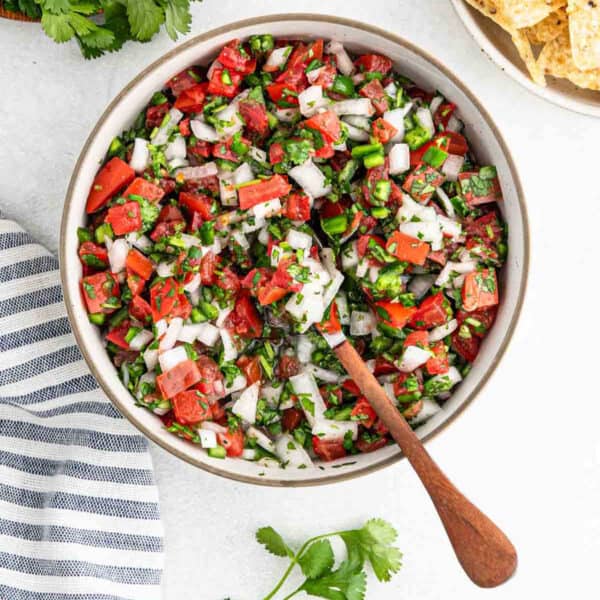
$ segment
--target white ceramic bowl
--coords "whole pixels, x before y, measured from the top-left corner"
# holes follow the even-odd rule
[[[132,398],[121,382],[103,346],[98,330],[89,323],[79,289],[81,269],[77,254],[77,227],[85,223],[85,203],[92,180],[112,138],[128,127],[153,94],[172,76],[192,64],[208,63],[228,40],[267,32],[279,37],[339,39],[353,52],[375,51],[390,56],[398,70],[426,88],[440,90],[461,108],[459,114],[466,124],[467,135],[480,162],[497,165],[504,196],[501,209],[509,225],[509,257],[502,275],[502,300],[496,322],[484,343],[471,372],[442,410],[418,430],[419,437],[427,439],[449,422],[475,397],[494,370],[507,346],[517,321],[525,289],[528,265],[528,236],[526,212],[518,176],[505,144],[487,112],[457,78],[434,59],[401,38],[381,30],[355,22],[323,15],[277,15],[238,22],[203,34],[183,44],[147,68],[124,89],[107,108],[87,140],[76,166],[68,189],[61,228],[61,272],[66,304],[76,338],[93,374],[119,411],[150,439],[179,457],[210,472],[241,481],[270,485],[304,485],[324,483],[359,475],[393,463],[402,456],[397,446],[389,446],[371,454],[362,454],[304,470],[266,469],[247,461],[232,459],[212,459],[200,448],[182,440],[163,429],[161,421],[146,409],[135,406]]]
[[[547,87],[541,86],[532,81],[525,65],[518,53],[508,33],[490,19],[473,8],[463,0],[451,0],[456,11],[466,28],[487,56],[505,72],[529,90],[544,99],[557,105],[579,113],[600,117],[600,92],[579,88],[566,79],[559,79],[547,76]]]

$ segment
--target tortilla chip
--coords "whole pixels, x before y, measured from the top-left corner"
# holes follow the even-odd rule
[[[543,71],[538,64],[532,50],[531,44],[525,32],[520,30],[513,32],[512,37],[513,42],[518,51],[521,58],[525,63],[532,79],[536,83],[542,86],[546,85]]]
[[[555,39],[568,27],[567,11],[563,8],[560,9],[552,13],[541,21],[529,27],[524,30],[531,44],[536,45],[543,45]]]
[[[600,69],[596,69],[585,71],[581,71],[575,64],[571,50],[569,33],[565,30],[560,36],[545,45],[538,58],[538,66],[545,74],[570,80],[571,82],[580,87],[592,90],[600,90]]]
[[[512,27],[501,7],[502,0],[466,0],[467,3],[510,33],[512,33]]]
[[[501,0],[501,9],[514,28],[519,29],[531,26],[543,20],[552,12],[560,8],[566,4],[566,0]]]
[[[569,0],[568,7],[570,37],[573,59],[578,68],[582,70],[587,70],[600,68],[600,0]]]

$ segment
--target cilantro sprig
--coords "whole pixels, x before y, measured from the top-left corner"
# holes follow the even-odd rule
[[[20,12],[31,18],[40,19],[44,32],[57,43],[63,43],[75,39],[86,59],[96,58],[106,53],[120,50],[124,43],[129,40],[144,42],[150,41],[163,25],[170,37],[175,41],[179,34],[189,33],[191,23],[190,4],[193,0],[3,0],[3,6],[7,11]]]
[[[299,566],[306,580],[282,600],[288,600],[303,591],[309,595],[334,600],[364,600],[366,592],[367,578],[364,564],[369,563],[377,579],[381,581],[389,581],[394,573],[400,571],[402,554],[393,544],[397,538],[397,532],[390,524],[381,519],[370,519],[361,528],[327,533],[310,538],[295,553],[277,531],[270,526],[259,529],[256,534],[257,541],[264,546],[267,551],[277,556],[290,558],[290,563],[279,581],[263,600],[272,600],[282,588],[295,567]],[[346,546],[347,556],[334,570],[335,558],[329,538],[339,536]]]

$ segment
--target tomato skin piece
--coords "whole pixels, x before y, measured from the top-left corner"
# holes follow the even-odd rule
[[[255,134],[260,138],[268,134],[270,129],[267,112],[265,105],[257,101],[249,100],[246,100],[239,102],[238,109],[245,124],[246,131],[250,134]]]
[[[483,269],[480,271],[475,271],[467,274],[463,284],[462,293],[463,307],[465,311],[469,312],[497,305],[499,301],[498,294],[498,287],[496,273],[494,269]]]
[[[211,411],[208,403],[201,393],[195,390],[189,390],[177,393],[171,400],[174,415],[177,422],[183,425],[193,425],[212,418]]]
[[[159,186],[152,183],[141,177],[136,177],[130,185],[125,190],[122,195],[127,198],[131,195],[138,195],[153,203],[158,203],[163,198],[165,191]]]
[[[351,412],[351,416],[357,420],[367,429],[371,428],[374,424],[377,418],[377,414],[366,398],[365,396],[360,396]]]
[[[261,380],[261,373],[260,360],[258,356],[251,357],[247,355],[244,355],[237,360],[236,364],[242,371],[246,379],[247,387]]]
[[[177,98],[182,92],[195,86],[200,78],[201,74],[196,67],[191,67],[179,73],[173,77],[166,83],[165,87],[171,90],[172,94]]]
[[[424,265],[430,251],[430,245],[417,239],[407,235],[399,231],[394,231],[388,239],[386,243],[386,250],[391,254],[400,260],[412,263],[418,265]]]
[[[476,358],[478,354],[481,342],[479,338],[472,335],[468,338],[461,338],[458,329],[451,334],[451,345],[453,349],[469,363],[472,363]]]
[[[312,443],[315,454],[322,460],[326,462],[347,456],[347,452],[343,445],[343,440],[324,440],[316,436],[312,436]]]
[[[201,112],[206,101],[208,89],[208,82],[198,84],[194,85],[187,89],[181,92],[174,103],[174,107],[184,113],[196,113]]]
[[[448,320],[448,314],[446,308],[447,302],[442,292],[440,292],[432,296],[425,298],[413,315],[410,321],[410,326],[417,329],[423,330],[442,325]]]
[[[427,331],[414,331],[407,335],[407,336],[403,343],[403,347],[405,348],[409,346],[418,346],[422,348],[428,348],[429,344],[429,337]]]
[[[401,329],[409,323],[416,311],[416,307],[406,307],[399,303],[388,301],[380,301],[375,302],[376,314],[386,325],[399,329]]]
[[[155,323],[161,319],[176,316],[174,313],[177,299],[178,299],[177,283],[174,278],[169,277],[154,284],[150,289],[150,303],[152,311],[152,316]]]
[[[295,430],[301,423],[304,419],[304,413],[300,410],[296,408],[289,408],[283,411],[281,421],[284,431],[290,432]]]
[[[201,376],[200,372],[195,362],[189,359],[179,363],[168,371],[157,376],[156,380],[157,386],[161,394],[164,399],[170,399],[194,385],[200,380]]]
[[[380,356],[376,356],[375,362],[374,375],[377,376],[390,374],[398,372],[398,368],[392,363]]]
[[[356,441],[355,445],[358,450],[363,453],[369,453],[384,447],[388,444],[389,440],[385,435],[376,440],[372,441],[368,441],[363,433]]]
[[[129,184],[135,178],[135,171],[126,163],[118,157],[114,157],[103,166],[96,176],[92,185],[86,204],[86,212],[89,214],[95,212],[101,208],[119,191]]]
[[[253,303],[247,295],[239,295],[233,310],[228,317],[226,322],[229,326],[228,328],[233,329],[235,333],[244,338],[258,338],[262,335],[263,324],[259,316]]]
[[[383,115],[389,108],[386,94],[382,85],[378,79],[373,79],[360,89],[359,94],[364,97],[371,99],[372,104],[379,115]]]
[[[243,77],[240,73],[227,69],[230,78],[232,83],[230,84],[223,83],[223,75],[226,69],[218,67],[213,70],[211,78],[208,85],[207,92],[211,95],[223,96],[228,98],[232,98],[238,94],[240,85],[242,81]]]
[[[254,72],[256,68],[256,59],[251,56],[246,50],[245,55],[240,50],[242,43],[239,39],[234,39],[227,43],[222,49],[217,59],[224,67],[242,74],[243,75],[247,75]]]
[[[485,204],[493,202],[498,202],[502,200],[502,194],[498,178],[497,176],[489,180],[489,192],[483,195],[476,195],[475,191],[468,185],[472,177],[477,176],[480,172],[463,172],[458,174],[458,181],[459,181],[466,201],[469,207],[477,206],[481,204]]]
[[[392,62],[387,56],[376,54],[365,54],[356,59],[355,64],[360,72],[380,72],[385,75],[392,69]]]
[[[281,379],[287,379],[299,373],[300,371],[300,365],[299,360],[294,356],[284,355],[279,358],[277,366],[276,371],[277,376]]]
[[[115,276],[107,270],[96,274],[87,276],[82,278],[82,292],[89,313],[102,313],[107,314],[113,312],[116,308],[109,308],[101,306],[107,302],[109,298],[120,297],[120,290],[118,282]]]
[[[280,163],[284,160],[285,156],[285,152],[281,143],[275,142],[270,145],[269,150],[269,161],[271,165],[275,165]]]
[[[80,245],[78,252],[82,265],[98,270],[99,269],[107,269],[109,262],[106,248],[88,240]],[[86,255],[93,257],[94,262],[99,260],[102,266],[95,267],[94,265],[88,265],[85,260]]]
[[[107,214],[105,218],[105,222],[110,224],[114,233],[118,236],[137,231],[141,229],[142,225],[141,210],[138,202],[133,201],[120,205],[115,205],[108,209]]]
[[[151,277],[154,267],[153,262],[136,249],[131,249],[127,255],[126,264],[126,268],[130,270],[141,277],[142,279],[147,280]]]
[[[377,140],[383,144],[387,144],[398,131],[397,129],[382,117],[381,117],[372,122],[372,134]]]
[[[339,319],[338,311],[336,302],[333,300],[328,308],[322,321],[316,325],[317,329],[322,333],[333,334],[341,331],[342,329]]]
[[[202,354],[196,359],[196,364],[200,372],[201,380],[193,387],[205,396],[220,397],[224,396],[224,385],[223,383],[224,377],[217,364],[211,357]],[[214,405],[213,406],[214,413]]]
[[[216,256],[212,251],[210,251],[201,258],[200,271],[201,283],[204,285],[214,285],[216,282],[215,268],[220,264],[220,257]]]
[[[459,309],[455,315],[460,329],[467,318],[474,319],[480,323],[480,326],[476,327],[468,323],[465,325],[470,329],[471,334],[482,339],[486,336],[494,322],[497,312],[497,306],[493,306],[469,312]]]
[[[274,303],[286,296],[291,290],[287,289],[270,285],[268,285],[259,289],[258,292],[257,297],[261,305],[264,306]]]
[[[298,105],[299,103],[297,95],[299,91],[293,83],[279,83],[272,83],[266,86],[265,89],[271,100],[275,103],[281,106],[281,101],[289,105]],[[292,91],[292,94],[287,93]]]
[[[449,121],[451,117],[457,108],[455,104],[450,102],[443,102],[438,108],[433,116],[434,124],[437,129],[447,130],[448,125]]]
[[[287,195],[291,191],[292,187],[286,177],[277,174],[266,180],[262,180],[258,183],[241,187],[238,191],[239,205],[242,210],[246,210],[258,204]]]
[[[142,323],[147,324],[152,321],[152,310],[150,306],[147,301],[138,295],[134,295],[129,305],[128,309],[131,316]]]
[[[239,428],[234,431],[229,430],[225,433],[217,433],[217,442],[226,449],[227,456],[232,457],[236,457],[241,456],[243,452],[244,436],[242,430]]]
[[[319,131],[322,135],[325,141],[330,143],[334,143],[340,139],[341,133],[341,126],[339,118],[336,113],[331,110],[316,114],[303,122],[305,127]]]
[[[429,375],[443,374],[449,372],[449,362],[448,355],[444,341],[440,340],[431,346],[431,350],[435,356],[431,358],[426,362],[425,367]]]
[[[145,121],[147,129],[151,130],[156,127],[159,127],[170,108],[168,101],[159,105],[151,106],[147,108],[146,113],[146,119]]]
[[[146,281],[138,275],[127,269],[127,275],[126,280],[128,288],[131,292],[132,296],[136,296],[142,294],[145,286]]]
[[[129,329],[131,324],[129,320],[124,320],[123,322],[109,331],[106,336],[106,340],[125,350],[129,350],[129,344],[126,340],[125,337]]]
[[[215,206],[216,208],[215,200],[206,194],[200,193],[195,193],[180,191],[178,200],[181,206],[185,207],[192,211],[199,213],[204,221],[214,220],[216,217]]]
[[[302,192],[291,192],[284,200],[283,215],[293,221],[300,221],[305,222],[309,220],[311,207],[310,198]]]
[[[422,204],[427,203],[431,198],[434,193],[436,188],[440,186],[445,180],[445,176],[429,165],[422,162],[407,176],[401,188],[409,193],[413,199]]]

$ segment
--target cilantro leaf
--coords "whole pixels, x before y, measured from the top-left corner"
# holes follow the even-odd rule
[[[165,9],[165,27],[168,34],[174,41],[178,39],[178,33],[184,34],[190,32],[191,17],[189,4],[189,0],[169,0],[169,1]]]
[[[102,49],[102,50],[110,48],[113,44],[115,40],[115,36],[113,32],[103,27],[96,26],[90,33],[81,37],[81,42],[86,46],[96,49]]]
[[[75,34],[75,32],[71,26],[70,23],[69,15],[65,14],[56,15],[48,12],[44,12],[41,19],[41,24],[43,29],[48,36],[58,43],[63,43],[73,38]]]
[[[127,0],[127,13],[131,29],[132,36],[139,41],[149,41],[159,30],[165,19],[165,15],[162,9],[152,0]]]
[[[356,571],[351,563],[347,561],[343,561],[337,570],[327,573],[317,579],[307,579],[300,588],[311,595],[332,600],[364,600],[366,589],[366,573],[362,570]]]
[[[292,552],[286,544],[280,534],[275,531],[272,527],[268,526],[259,529],[256,533],[256,538],[259,543],[264,545],[267,551],[277,556],[291,556]]]
[[[312,543],[299,559],[299,563],[303,573],[309,579],[315,579],[320,577],[324,574],[331,571],[334,563],[334,554],[329,540],[323,539]]]
[[[2,4],[4,9],[10,12],[20,12],[33,19],[39,19],[41,16],[41,9],[35,2],[35,0],[4,0]]]
[[[104,12],[104,27],[112,31],[115,37],[112,45],[107,50],[112,52],[120,49],[127,40],[131,39],[131,32],[126,7],[116,0],[103,0],[102,4]]]
[[[43,10],[51,12],[56,14],[63,13],[67,13],[71,11],[71,4],[70,0],[44,0],[39,3],[43,5],[42,6]]]
[[[68,16],[70,25],[75,31],[78,36],[85,36],[91,33],[96,29],[98,29],[97,25],[84,16],[74,12],[70,12]]]

